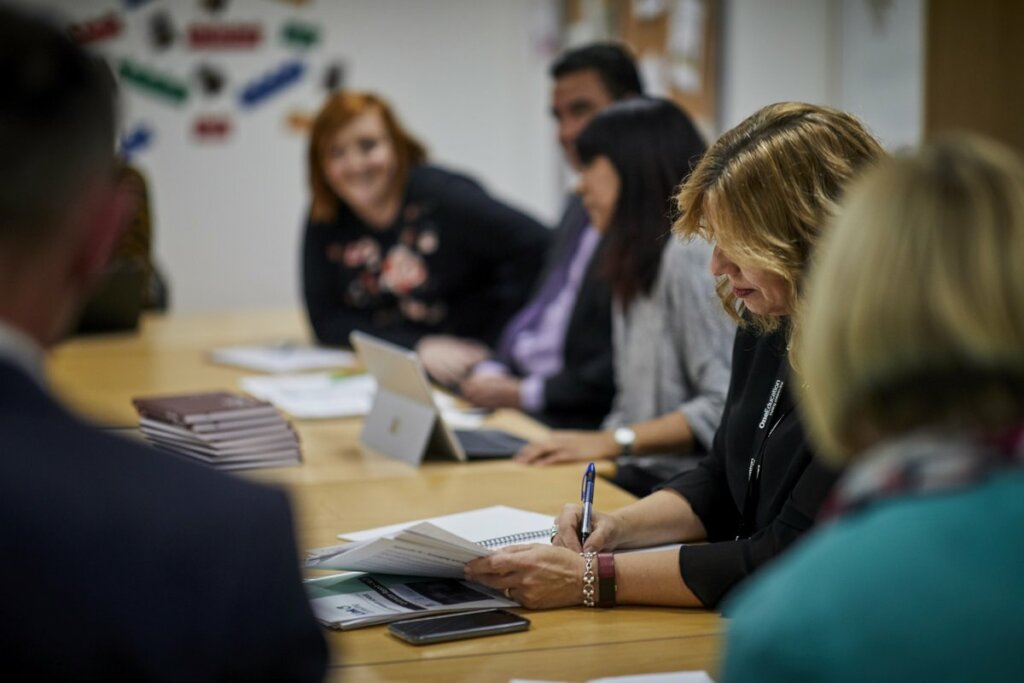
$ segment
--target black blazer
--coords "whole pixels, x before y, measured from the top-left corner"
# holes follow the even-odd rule
[[[722,418],[710,451],[695,467],[665,484],[686,498],[706,529],[708,544],[684,544],[679,553],[680,570],[687,585],[706,607],[713,608],[741,581],[788,548],[814,525],[816,516],[839,474],[814,457],[795,403],[787,349],[787,325],[768,335],[760,335],[743,326],[738,327],[734,343],[731,381]],[[748,537],[739,539],[747,501],[748,475],[751,460],[759,451],[763,451],[759,495],[752,499],[748,514],[753,522]],[[769,417],[768,401],[774,395],[777,402]],[[777,380],[783,382],[781,389],[775,390]]]
[[[89,427],[64,411],[28,375],[0,360],[0,605],[0,663],[4,680],[91,681],[320,681],[326,666],[326,647],[301,585],[288,502],[282,492],[259,486]]]
[[[596,428],[610,411],[615,391],[612,342],[611,291],[601,274],[603,241],[596,250],[582,282],[570,318],[563,350],[563,367],[559,373],[547,379],[544,385],[545,409],[535,417],[555,428]],[[589,218],[578,197],[574,195],[570,198],[559,224],[538,292],[552,271],[560,264],[572,258],[583,230],[589,225]]]

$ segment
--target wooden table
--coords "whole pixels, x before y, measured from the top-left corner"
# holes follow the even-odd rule
[[[576,681],[617,674],[715,668],[722,621],[716,614],[700,610],[622,607],[613,610],[573,609],[522,612],[533,622],[529,631],[504,636],[416,647],[388,636],[383,626],[328,634],[332,660],[329,681],[505,681],[513,677]],[[243,476],[285,487],[292,496],[300,545],[310,547],[334,544],[338,533],[502,503],[553,515],[579,494],[580,466],[531,468],[508,462],[462,463],[431,461],[416,469],[359,445],[359,419],[295,421],[306,460],[301,466],[250,471]],[[237,390],[239,379],[252,372],[213,365],[206,360],[206,353],[217,346],[308,339],[301,313],[294,311],[255,311],[212,316],[146,316],[138,334],[83,337],[62,344],[51,355],[47,371],[54,389],[74,409],[101,424],[114,427],[133,427],[138,420],[129,398],[140,395],[220,389]],[[546,429],[514,411],[500,411],[489,421],[530,439],[544,435]],[[600,479],[594,497],[600,509],[615,509],[633,500],[632,496]]]
[[[562,680],[579,680],[613,673],[650,672],[684,669],[710,669],[715,663],[720,617],[706,611],[651,608],[586,609],[580,608],[545,611],[520,610],[533,622],[530,631],[506,636],[417,647],[387,636],[382,626],[328,635],[339,671],[333,673],[337,680],[356,681],[426,680],[506,681],[514,676]],[[579,467],[569,466],[542,470],[502,463],[500,468],[472,465],[426,466],[418,477],[304,486],[296,498],[304,541],[314,546],[333,543],[335,533],[501,503],[555,515],[564,503],[579,493]],[[599,478],[595,494],[597,503],[613,508],[629,503],[633,497]]]

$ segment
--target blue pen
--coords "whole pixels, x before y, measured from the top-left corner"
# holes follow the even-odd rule
[[[596,473],[594,462],[588,464],[583,476],[581,494],[582,505],[583,509],[581,526],[580,527],[580,538],[581,544],[585,542],[591,533],[592,529],[593,502],[595,478]]]

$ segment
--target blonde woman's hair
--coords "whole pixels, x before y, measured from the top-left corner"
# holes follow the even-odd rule
[[[883,148],[854,116],[828,107],[784,101],[761,109],[721,136],[707,152],[676,196],[678,217],[673,228],[680,236],[700,236],[716,244],[735,261],[744,265],[762,268],[781,276],[787,285],[791,311],[797,305],[803,275],[821,231],[850,180],[866,166],[885,156]],[[718,294],[727,312],[742,324],[743,306],[732,293],[728,282],[724,277],[718,284]],[[749,320],[757,330],[772,331],[778,326],[778,318],[750,314]]]
[[[957,137],[927,145],[916,155],[892,160],[866,176],[852,191],[808,279],[808,293],[793,351],[801,359],[803,405],[811,435],[823,454],[844,461],[876,442],[920,429],[989,434],[1010,427],[1024,418],[1024,167],[1010,151],[994,143],[974,137]]]

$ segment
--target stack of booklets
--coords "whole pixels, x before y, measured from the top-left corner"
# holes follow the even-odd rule
[[[224,470],[291,465],[301,462],[298,438],[291,426],[272,404],[230,392],[204,393],[134,398],[133,403],[140,416],[140,429],[148,440],[156,446],[196,459]]]

